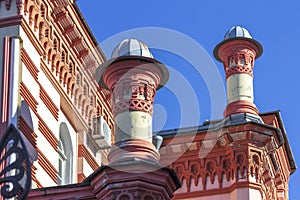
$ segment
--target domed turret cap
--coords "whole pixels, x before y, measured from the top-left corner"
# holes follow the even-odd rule
[[[159,61],[155,59],[146,44],[136,39],[130,38],[131,39],[126,39],[116,46],[113,51],[111,56],[112,58],[108,60],[107,60],[98,67],[95,74],[95,78],[99,85],[104,88],[108,89],[108,88],[103,81],[102,76],[105,71],[109,67],[114,63],[122,61],[131,60],[137,60],[144,61],[149,63],[153,63],[155,65],[160,69],[162,74],[162,78],[157,89],[158,89],[164,86],[168,80],[169,76],[169,72],[165,65]]]
[[[114,58],[121,56],[141,56],[151,58],[153,58],[153,56],[148,47],[142,42],[136,39],[130,38],[131,39],[126,39],[121,42],[118,46],[116,46],[112,53],[111,57]]]
[[[234,40],[245,40],[249,41],[253,43],[257,46],[258,50],[256,57],[257,58],[258,58],[262,55],[263,49],[262,45],[259,42],[252,38],[252,37],[248,30],[243,27],[239,26],[234,26],[228,30],[225,35],[223,41],[218,44],[214,49],[214,56],[217,60],[221,62],[221,60],[218,55],[218,51],[221,46],[225,43]]]

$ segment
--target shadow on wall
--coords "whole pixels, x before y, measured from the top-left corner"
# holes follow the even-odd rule
[[[33,132],[35,131],[32,119],[32,115],[29,107],[27,103],[23,100],[21,102],[21,107],[20,120],[19,118],[20,122],[19,122],[20,124],[23,119],[27,124],[33,131]],[[28,155],[29,153],[31,163],[32,163],[37,160],[38,156],[38,154],[36,150],[33,146],[28,140],[26,137],[24,132],[22,132],[21,136],[28,151]],[[18,126],[20,130],[20,125],[18,125]],[[20,131],[22,131],[21,129]]]

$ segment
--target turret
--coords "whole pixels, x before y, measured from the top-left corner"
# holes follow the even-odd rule
[[[214,55],[217,60],[223,63],[226,74],[227,98],[227,106],[223,116],[227,117],[234,114],[243,113],[254,114],[252,115],[258,116],[258,110],[254,104],[253,83],[253,75],[254,61],[262,55],[263,49],[260,43],[253,39],[249,32],[245,28],[238,26],[234,26],[224,35],[224,40],[217,45],[214,50]]]
[[[99,83],[101,86],[110,90],[112,94],[112,108],[115,124],[115,144],[112,148],[109,154],[109,159],[110,163],[119,162],[126,159],[139,158],[155,162],[159,161],[159,154],[152,142],[152,119],[153,103],[156,91],[167,82],[169,74],[167,68],[161,63],[153,58],[152,54],[145,44],[135,39],[127,39],[122,42],[113,50],[112,59],[99,68],[97,72],[97,77],[101,77]]]

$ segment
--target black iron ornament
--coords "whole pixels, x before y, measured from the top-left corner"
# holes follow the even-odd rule
[[[8,198],[25,199],[30,189],[31,185],[31,166],[28,153],[25,145],[22,138],[19,133],[17,129],[12,125],[10,125],[5,132],[0,142],[0,189],[2,198]]]

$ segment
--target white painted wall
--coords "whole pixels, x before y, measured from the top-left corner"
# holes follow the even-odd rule
[[[116,132],[115,135],[116,136],[115,141],[116,142],[128,139],[139,139],[147,141],[152,143],[152,117],[150,114],[140,111],[128,111],[117,114],[115,117],[115,126],[118,126],[119,129],[115,129]]]
[[[27,36],[24,30],[20,27],[20,36],[22,39],[23,43],[23,47],[29,55],[31,59],[35,65],[38,69],[40,71],[41,71],[40,68],[40,59],[41,57],[38,52],[35,48],[32,43]]]
[[[245,100],[251,102],[255,101],[254,100],[253,89],[253,77],[248,74],[236,74],[229,76],[226,81],[227,81],[227,92],[228,104],[238,100]]]
[[[82,170],[84,171],[82,171],[85,176],[87,177],[93,173],[94,171],[83,157],[83,161],[82,159],[83,163],[83,167]]]
[[[59,108],[60,106],[60,95],[49,80],[48,79],[47,77],[42,70],[40,70],[39,77],[40,83],[46,91],[48,96],[50,97],[53,102],[56,106],[57,107]]]
[[[56,184],[52,179],[44,170],[39,164],[37,161],[34,165],[37,168],[36,173],[36,177],[43,186],[44,187],[48,187],[56,185]]]

